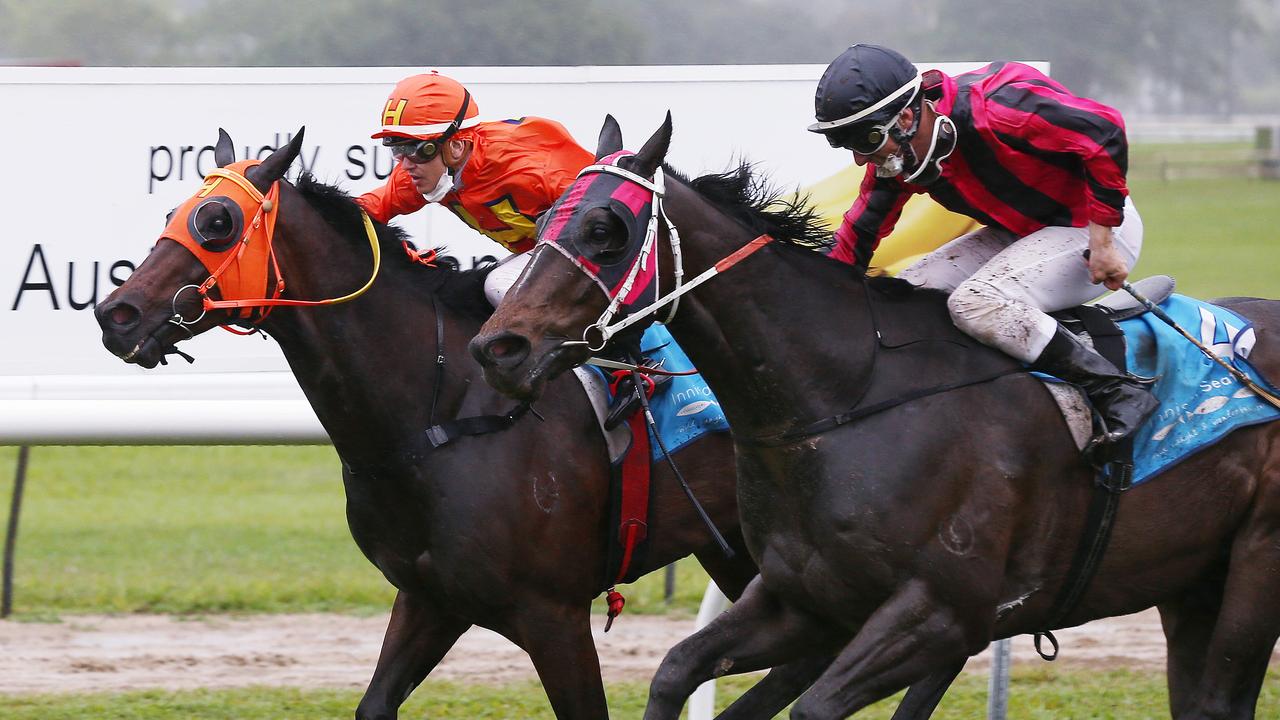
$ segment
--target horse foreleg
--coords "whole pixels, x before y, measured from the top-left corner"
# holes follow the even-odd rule
[[[758,682],[717,716],[716,720],[768,720],[784,710],[820,676],[834,659],[834,655],[829,654],[800,659],[772,669]]]
[[[436,665],[469,626],[469,622],[443,612],[427,598],[408,594],[402,591],[397,593],[375,671],[365,694],[356,711],[356,720],[392,720],[397,717],[398,708]]]
[[[837,629],[833,643],[833,629],[815,617],[787,605],[767,591],[758,577],[750,583],[737,603],[711,623],[673,648],[662,661],[652,683],[644,720],[676,720],[689,696],[702,682],[724,675],[755,671],[780,665],[811,655],[827,655],[844,634]]]
[[[982,623],[974,613],[967,617],[942,601],[938,593],[931,593],[923,581],[911,581],[901,588],[873,613],[854,638],[840,653],[830,667],[798,701],[791,712],[793,720],[846,717],[861,709],[935,673],[938,677],[959,667],[965,659],[985,646],[990,636],[990,626]],[[916,707],[932,711],[932,706],[925,701]]]
[[[967,662],[966,658],[955,663],[952,667],[935,672],[922,680],[912,684],[890,720],[928,720],[955,679],[963,669]]]
[[[754,718],[769,719],[781,712],[802,693],[829,667],[835,656],[827,656],[800,659],[773,669],[759,682],[717,716],[717,720],[748,720]],[[946,692],[966,663],[962,660],[952,668],[937,672],[912,685],[894,713],[892,720],[928,720]]]
[[[515,640],[529,655],[558,720],[598,720],[609,717],[598,656],[590,628],[590,607],[586,604],[572,606],[540,603],[531,599],[525,603],[511,623],[516,633]]]

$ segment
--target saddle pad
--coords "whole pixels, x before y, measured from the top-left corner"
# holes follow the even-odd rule
[[[650,404],[662,441],[672,454],[708,432],[728,431],[728,423],[714,394],[700,375],[674,376],[671,381],[659,386]],[[664,326],[655,324],[646,330],[641,340],[641,350],[645,356],[662,362],[661,368],[670,371],[687,371],[695,368]],[[662,450],[651,436],[652,455],[655,460],[662,458]]]
[[[623,458],[631,444],[631,434],[627,424],[622,424],[611,430],[605,430],[605,422],[608,412],[610,392],[607,381],[597,368],[586,366],[574,367],[574,373],[580,382],[589,400],[600,428],[605,439],[611,464],[616,464]]]
[[[1119,323],[1126,336],[1126,358],[1130,373],[1157,378],[1154,391],[1161,404],[1158,412],[1136,433],[1134,455],[1134,485],[1146,480],[1221,439],[1234,429],[1278,419],[1280,411],[1240,384],[1226,370],[1205,356],[1203,352],[1150,312]],[[1159,306],[1189,333],[1263,387],[1273,389],[1247,361],[1257,337],[1250,323],[1229,310],[1174,293]]]

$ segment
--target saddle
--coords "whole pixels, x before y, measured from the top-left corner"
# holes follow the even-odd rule
[[[1135,317],[1147,312],[1147,308],[1125,291],[1116,291],[1091,305],[1105,311],[1113,321],[1117,322]],[[1169,298],[1175,290],[1176,282],[1172,277],[1165,275],[1157,275],[1143,278],[1132,285],[1135,290],[1157,306]]]
[[[1126,291],[1116,291],[1092,304],[1080,306],[1051,314],[1064,328],[1078,336],[1088,345],[1122,371],[1130,371],[1126,366],[1126,336],[1118,323],[1140,316],[1149,310]],[[1176,284],[1172,276],[1158,275],[1144,278],[1133,284],[1133,289],[1157,305],[1171,297]],[[1110,463],[1132,465],[1132,441],[1113,446],[1102,446],[1090,457],[1093,463],[1100,468]],[[1089,426],[1085,443],[1087,448],[1102,430],[1100,419],[1085,401]],[[1054,393],[1068,425],[1079,424],[1077,403],[1068,407],[1064,406],[1060,393]],[[1079,443],[1082,433],[1074,426],[1071,430]],[[1142,378],[1149,384],[1154,382],[1154,378]]]

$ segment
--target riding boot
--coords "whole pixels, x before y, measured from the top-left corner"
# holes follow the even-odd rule
[[[1158,408],[1159,402],[1146,387],[1149,382],[1119,370],[1116,366],[1089,348],[1073,334],[1059,326],[1054,335],[1039,357],[1031,365],[1032,369],[1041,371],[1077,385],[1083,389],[1103,422],[1104,428],[1100,443],[1113,443],[1134,433]]]

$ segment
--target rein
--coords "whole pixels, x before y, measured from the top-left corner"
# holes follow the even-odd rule
[[[373,256],[373,267],[369,278],[360,288],[341,296],[319,300],[304,300],[280,298],[287,286],[274,250],[274,231],[279,209],[279,180],[274,182],[265,196],[243,174],[256,163],[243,161],[210,172],[201,191],[176,212],[161,238],[174,240],[192,252],[211,273],[200,285],[186,285],[176,291],[172,300],[174,313],[168,322],[191,334],[190,327],[202,320],[210,310],[231,310],[231,320],[246,320],[255,326],[264,321],[273,308],[281,306],[310,307],[345,303],[361,296],[372,286],[380,271],[380,248],[375,229],[366,212],[360,211]],[[224,196],[226,201],[235,205],[245,217],[252,217],[240,238],[228,247],[216,252],[205,248],[189,231],[191,214],[196,208],[195,201],[210,195],[225,180],[234,185],[233,194],[248,196],[240,198]],[[201,297],[201,313],[195,318],[188,321],[177,308],[182,293],[193,288]],[[209,297],[209,290],[219,286],[224,299],[216,300]],[[264,295],[270,275],[277,277],[269,297]],[[230,321],[220,325],[234,333]],[[249,297],[228,297],[243,292]],[[251,310],[266,308],[256,313]]]

